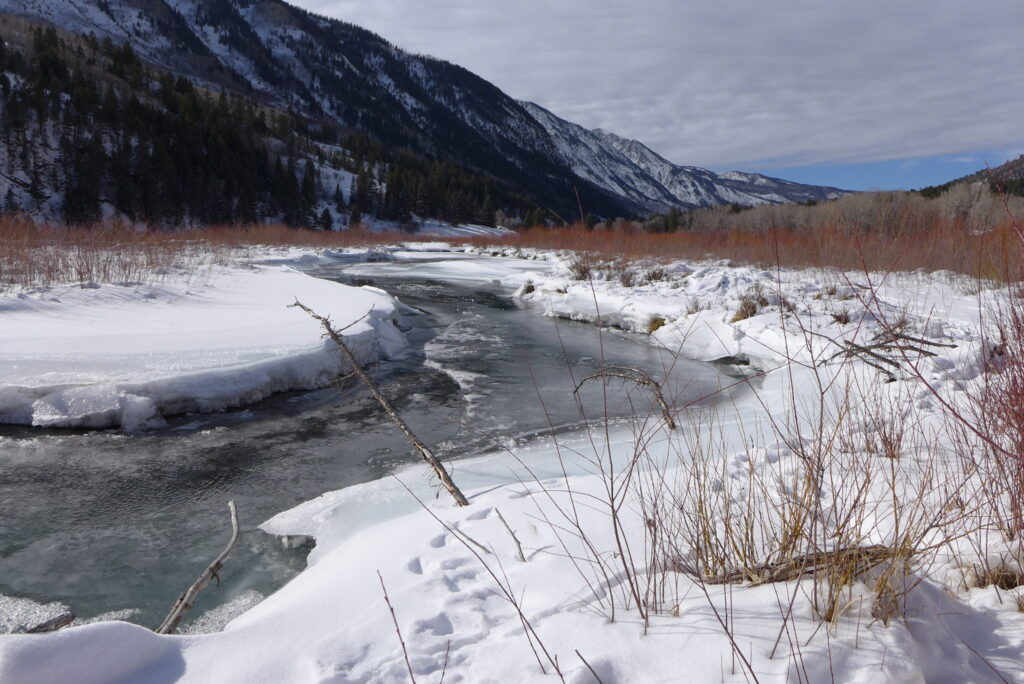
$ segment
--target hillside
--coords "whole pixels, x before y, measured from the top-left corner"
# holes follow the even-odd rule
[[[322,143],[341,147],[353,133],[374,140],[390,157],[409,153],[423,162],[449,162],[487,188],[447,202],[468,206],[443,216],[490,214],[497,208],[520,217],[571,218],[578,212],[576,193],[588,212],[603,216],[641,216],[651,212],[728,204],[752,205],[834,197],[843,191],[799,185],[745,174],[724,174],[672,164],[637,142],[576,126],[533,104],[517,102],[490,83],[451,63],[402,51],[379,36],[351,24],[322,17],[274,0],[0,0],[0,12],[8,13],[7,27],[19,23],[13,16],[59,28],[62,43],[86,42],[85,61],[100,62],[126,43],[150,75],[115,90],[123,96],[146,100],[163,73],[184,77],[202,90],[239,97],[251,110],[272,109],[304,123],[288,134],[308,138],[296,147],[310,148]],[[387,186],[388,161],[379,158],[371,173],[379,189]],[[393,214],[418,213],[423,204],[407,197]],[[32,170],[12,166],[12,174],[28,184]],[[346,186],[351,179],[340,173],[326,185]],[[412,195],[423,174],[401,193]],[[499,203],[496,196],[502,193],[520,198]],[[309,155],[296,155],[296,167],[302,167]],[[359,167],[348,163],[346,172],[358,175]],[[317,211],[332,210],[326,199]],[[51,121],[52,137],[61,137]]]

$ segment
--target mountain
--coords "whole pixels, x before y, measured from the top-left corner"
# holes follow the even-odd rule
[[[960,180],[973,181],[981,180],[988,181],[1001,186],[1012,186],[1019,190],[1024,179],[1024,154],[1015,159],[1009,160],[998,166],[981,170]]]
[[[587,131],[533,104],[516,101],[485,80],[454,64],[402,51],[375,34],[348,23],[315,15],[277,0],[0,0],[0,12],[51,25],[71,34],[90,35],[105,45],[128,43],[147,65],[187,78],[206,89],[238,94],[260,105],[298,114],[322,129],[336,128],[338,138],[353,133],[365,135],[396,151],[404,150],[428,160],[448,160],[468,172],[494,181],[563,217],[575,215],[578,194],[587,211],[604,216],[630,215],[727,203],[748,205],[833,197],[843,191],[788,183],[749,174],[718,175],[706,170],[672,164],[636,141],[627,141],[602,131]]]
[[[921,188],[919,192],[927,197],[937,197],[943,194],[955,186],[964,184],[987,183],[995,193],[1001,192],[1014,195],[1024,196],[1024,154],[1015,159],[1009,160],[998,166],[982,169],[974,173],[952,180],[940,185]]]
[[[673,208],[689,209],[730,204],[749,206],[834,199],[850,193],[836,188],[803,185],[761,175],[735,171],[721,174],[697,167],[673,164],[643,144],[600,129],[590,130],[560,118],[536,104],[524,102],[523,106],[543,125],[552,138],[563,161],[578,175],[630,202],[640,212],[664,212]]]

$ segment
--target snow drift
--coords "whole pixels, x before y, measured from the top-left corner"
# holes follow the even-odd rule
[[[224,267],[210,283],[197,284],[173,277],[158,285],[86,285],[0,296],[0,423],[67,428],[142,428],[160,425],[167,416],[192,412],[215,412],[256,402],[276,392],[322,387],[343,371],[343,363],[332,344],[323,340],[320,325],[290,305],[297,299],[331,318],[338,328],[352,325],[345,332],[359,358],[365,362],[399,355],[407,344],[396,324],[401,304],[377,288],[358,288],[309,277],[286,266]]]

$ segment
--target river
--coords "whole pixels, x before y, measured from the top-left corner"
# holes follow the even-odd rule
[[[309,545],[287,544],[255,527],[273,515],[326,492],[382,477],[417,458],[363,390],[353,387],[281,394],[246,408],[222,414],[174,417],[164,429],[134,434],[111,431],[55,431],[0,425],[0,595],[63,603],[83,618],[109,614],[155,628],[178,595],[222,548],[228,536],[227,500],[236,500],[242,524],[242,542],[223,570],[221,586],[205,591],[187,620],[191,622],[220,605],[241,609],[278,588],[303,569]],[[533,436],[581,429],[585,420],[571,394],[574,384],[605,362],[637,366],[662,379],[677,403],[693,401],[729,382],[714,365],[676,359],[637,335],[543,316],[540,310],[519,304],[503,287],[409,276],[407,264],[383,264],[370,277],[349,275],[344,264],[319,270],[318,277],[381,287],[423,313],[403,319],[412,346],[403,359],[379,364],[372,369],[382,388],[416,432],[444,458],[459,458],[527,441]],[[580,396],[590,418],[628,416],[633,409],[615,384],[606,395],[598,382],[586,385]],[[215,612],[207,614],[207,629],[219,627]],[[221,622],[232,613],[222,608]]]

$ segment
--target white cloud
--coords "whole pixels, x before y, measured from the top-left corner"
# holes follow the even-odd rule
[[[302,7],[367,27],[407,50],[438,56],[471,69],[515,97],[535,101],[559,115],[589,127],[602,127],[643,141],[675,162],[717,167],[865,162],[1019,147],[1024,106],[1024,71],[1017,67],[1024,6],[1019,0],[991,0],[980,4],[948,0],[861,0],[841,3],[817,0],[563,0],[557,4],[542,0],[293,0]]]

